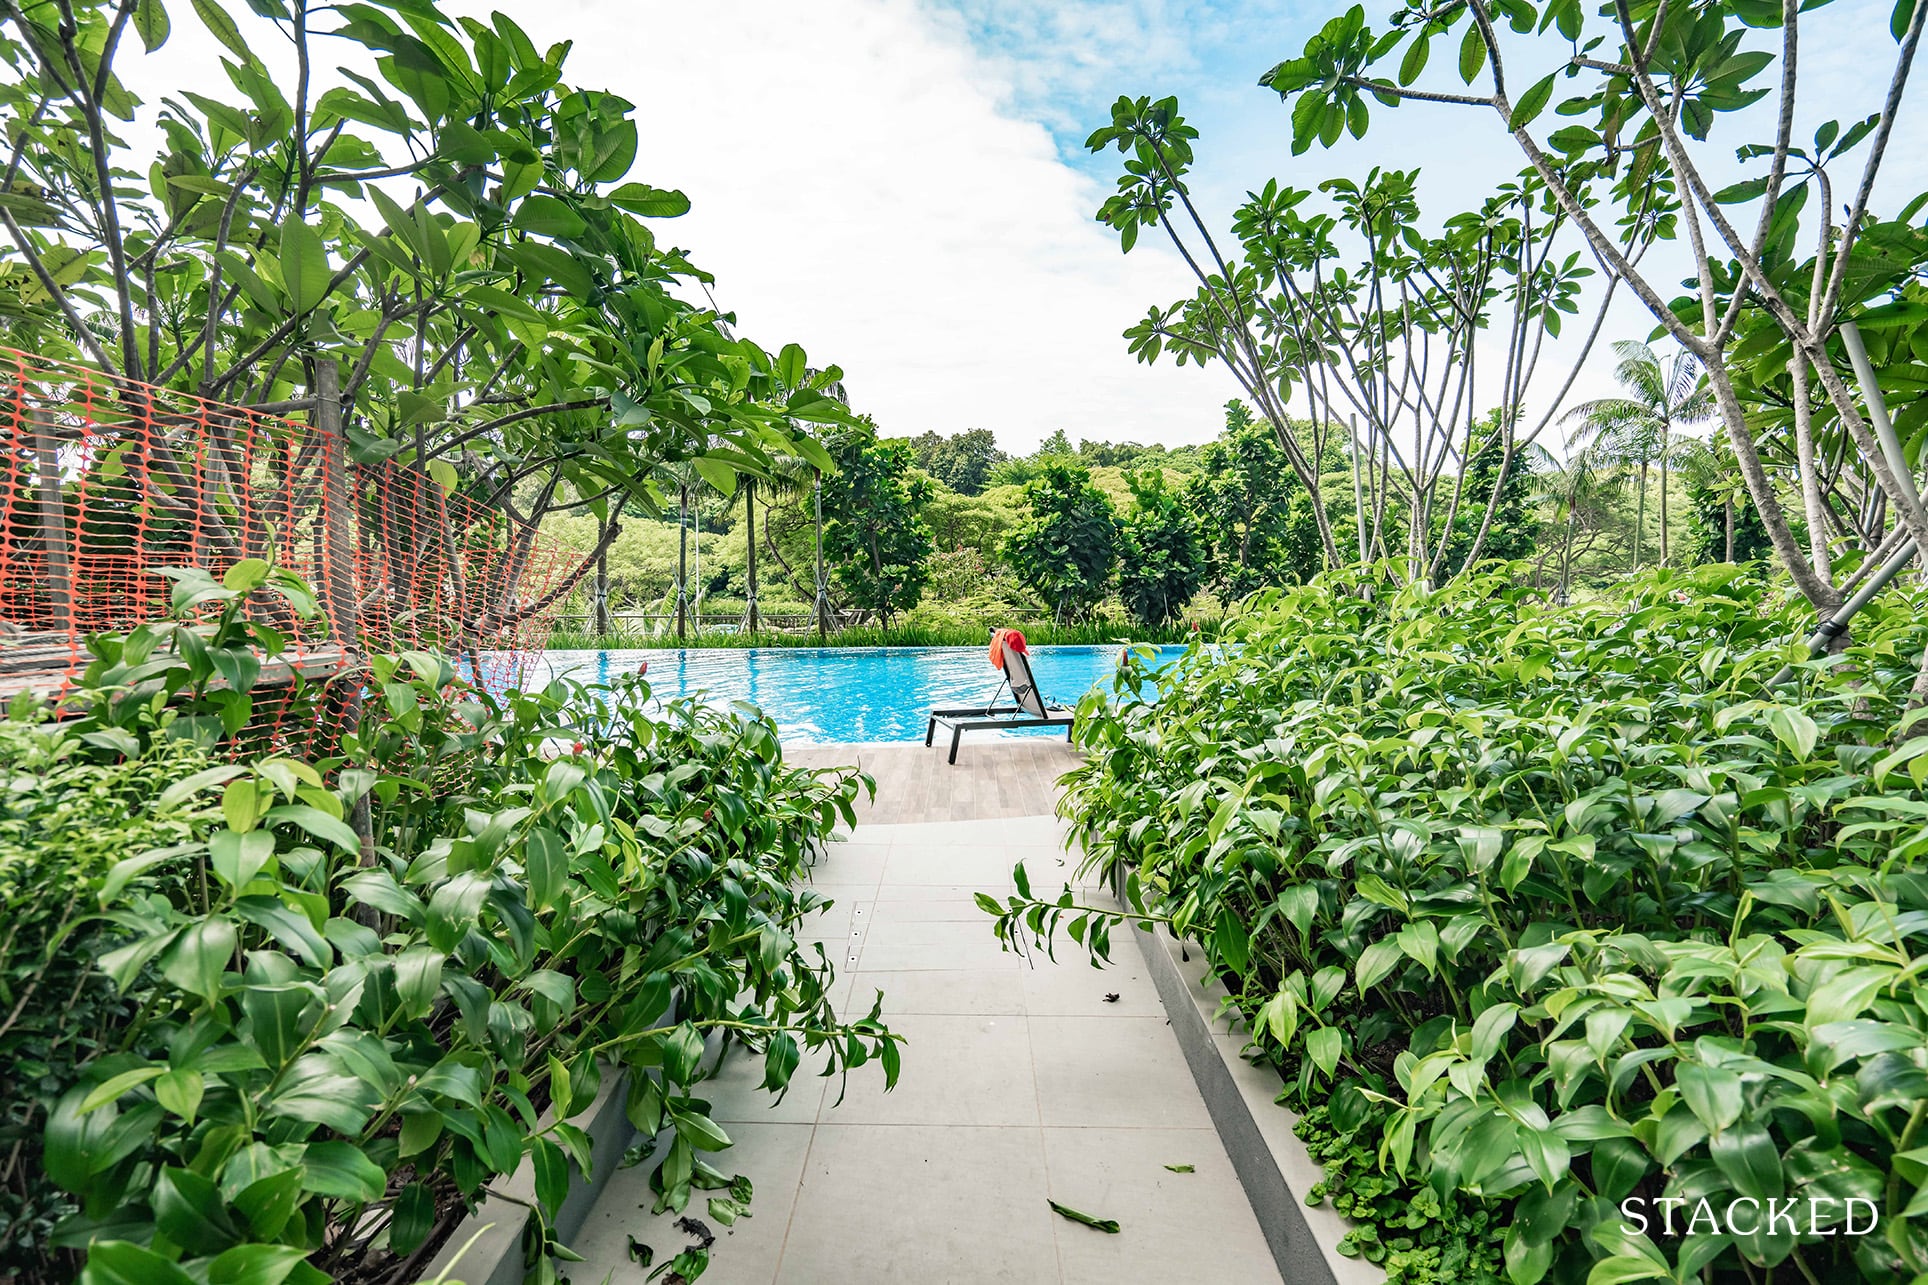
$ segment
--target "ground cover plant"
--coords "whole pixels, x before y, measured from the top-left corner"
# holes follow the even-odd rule
[[[1771,688],[1804,622],[1801,600],[1730,566],[1641,577],[1613,600],[1559,608],[1491,573],[1435,590],[1333,577],[1251,599],[1226,627],[1229,646],[1195,645],[1165,676],[1155,700],[1138,664],[1084,703],[1077,738],[1088,753],[1062,805],[1095,866],[1128,870],[1127,899],[1203,949],[1232,992],[1256,1056],[1272,1060],[1327,1180],[1315,1194],[1362,1222],[1346,1244],[1404,1281],[1912,1281],[1927,1268],[1928,999],[1916,960],[1928,904],[1918,858],[1928,847],[1928,736],[1906,698],[1925,636],[1914,599],[1900,596],[1858,617],[1854,644]],[[1102,955],[1121,917],[1028,892],[992,908],[1007,939],[1032,944],[1061,928]],[[1800,1222],[1749,1220],[1682,1233],[1700,1199],[1724,1215],[1734,1201],[1800,1200]],[[1850,1197],[1879,1214],[1873,1235],[1841,1235]],[[1663,1226],[1659,1199],[1685,1202]]]
[[[309,763],[262,746],[215,757],[234,690],[252,700],[253,674],[229,674],[232,659],[275,641],[247,619],[249,598],[283,585],[260,565],[241,565],[225,584],[183,575],[176,607],[219,613],[99,639],[80,709],[61,721],[23,700],[0,727],[0,877],[12,904],[26,898],[19,877],[39,880],[40,903],[0,944],[11,1008],[33,1018],[6,1041],[12,1188],[0,1250],[14,1279],[155,1282],[408,1281],[490,1182],[532,1161],[541,1243],[529,1246],[536,1280],[555,1280],[563,1258],[547,1222],[589,1153],[576,1117],[615,1074],[629,1073],[624,1109],[640,1132],[659,1141],[652,1181],[662,1207],[682,1210],[700,1192],[720,1222],[742,1214],[743,1186],[709,1162],[731,1144],[699,1095],[707,1040],[733,1038],[763,1058],[765,1087],[780,1094],[807,1059],[838,1075],[876,1059],[894,1083],[899,1051],[874,1009],[852,1022],[831,1010],[829,960],[797,944],[798,921],[824,900],[803,883],[814,845],[850,815],[861,777],[784,769],[773,726],[754,711],[652,704],[643,679],[498,696],[462,682],[448,659],[424,653],[369,657],[368,712],[335,757]],[[693,1280],[706,1260],[693,1249],[673,1269]],[[230,685],[209,687],[218,655]]]

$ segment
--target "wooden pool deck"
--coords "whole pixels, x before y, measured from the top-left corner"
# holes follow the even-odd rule
[[[875,777],[877,787],[875,801],[860,802],[857,812],[858,825],[980,820],[1053,816],[1058,796],[1057,778],[1083,761],[1080,751],[1056,738],[966,739],[955,765],[946,764],[947,745],[926,748],[920,743],[785,746],[785,763],[800,767],[855,766]]]

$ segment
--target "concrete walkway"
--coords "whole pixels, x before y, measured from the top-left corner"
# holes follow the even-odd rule
[[[835,844],[817,869],[818,885],[837,901],[815,929],[848,981],[847,1010],[860,1013],[881,988],[888,1023],[907,1038],[899,1087],[887,1095],[875,1066],[854,1073],[841,1103],[807,1061],[787,1099],[774,1109],[759,1088],[760,1060],[736,1050],[706,1094],[736,1145],[710,1160],[755,1182],[754,1214],[718,1234],[704,1281],[725,1285],[932,1285],[936,1282],[1278,1282],[1266,1243],[1203,1105],[1133,941],[1114,938],[1114,966],[1097,972],[1068,941],[1058,964],[1003,953],[973,893],[1009,894],[1011,865],[1024,860],[1035,891],[1058,889],[1077,864],[1058,847],[1058,822],[1048,817],[861,826],[851,841]],[[588,1260],[569,1273],[578,1282],[644,1280],[626,1252],[632,1235],[665,1262],[692,1239],[671,1217],[653,1218],[645,1167],[618,1172],[573,1245]],[[1057,1216],[1048,1199],[1122,1224],[1112,1236]],[[700,1194],[687,1212],[707,1221]]]

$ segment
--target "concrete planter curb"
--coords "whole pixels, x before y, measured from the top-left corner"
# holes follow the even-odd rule
[[[534,1162],[527,1156],[512,1176],[496,1185],[500,1195],[487,1195],[473,1213],[459,1223],[432,1262],[418,1273],[417,1279],[434,1280],[441,1272],[468,1285],[521,1285],[525,1278],[525,1237],[534,1214]],[[590,1137],[593,1181],[588,1180],[571,1164],[570,1192],[557,1213],[554,1225],[559,1238],[566,1244],[582,1226],[600,1190],[614,1171],[635,1133],[624,1111],[630,1080],[629,1073],[607,1066],[600,1089],[590,1106],[573,1121]]]
[[[1292,1130],[1298,1116],[1274,1102],[1281,1085],[1273,1071],[1251,1065],[1238,1055],[1245,1042],[1214,1017],[1229,992],[1209,973],[1201,950],[1185,961],[1181,947],[1162,924],[1150,932],[1134,932],[1187,1063],[1269,1245],[1282,1278],[1293,1285],[1379,1285],[1384,1272],[1372,1263],[1338,1254],[1337,1245],[1351,1223],[1328,1207],[1306,1207],[1302,1197],[1324,1174]]]

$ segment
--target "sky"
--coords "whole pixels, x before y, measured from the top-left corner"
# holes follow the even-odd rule
[[[1293,158],[1287,109],[1256,80],[1340,8],[1336,0],[791,0],[447,0],[453,12],[506,11],[541,45],[574,39],[566,80],[635,101],[643,139],[631,177],[689,194],[692,212],[657,229],[715,277],[714,298],[765,348],[801,342],[814,365],[841,365],[854,404],[891,436],[992,428],[1004,449],[1025,452],[1057,428],[1078,439],[1186,444],[1214,436],[1237,386],[1222,368],[1136,363],[1120,334],[1148,310],[1191,294],[1191,279],[1176,255],[1149,237],[1128,257],[1093,216],[1117,175],[1117,153],[1090,156],[1082,143],[1119,95],[1175,95],[1201,133],[1194,190],[1221,231],[1245,191],[1273,177],[1307,187],[1335,174],[1362,177],[1371,166],[1420,169],[1423,207],[1441,213],[1471,205],[1520,167],[1516,151],[1498,130],[1447,109],[1405,108],[1379,120],[1363,140]],[[1847,122],[1874,108],[1881,87],[1866,76],[1868,47],[1890,56],[1886,0],[1835,0],[1804,27],[1801,128],[1837,112]],[[1881,192],[1913,192],[1928,186],[1928,118],[1918,95],[1888,156]],[[178,82],[180,67],[212,56],[189,18],[150,69],[154,83]],[[1652,320],[1636,307],[1617,307],[1604,337],[1646,337]],[[1569,400],[1610,393],[1610,359],[1596,356]],[[1559,383],[1557,348],[1541,382]]]

